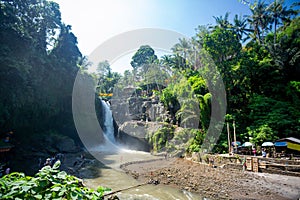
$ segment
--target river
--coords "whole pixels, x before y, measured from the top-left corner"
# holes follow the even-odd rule
[[[87,186],[96,189],[99,185],[111,188],[113,192],[114,191],[127,188],[141,184],[141,182],[133,178],[122,171],[119,166],[124,163],[135,161],[147,160],[152,159],[157,159],[157,156],[154,156],[149,153],[145,152],[122,149],[117,152],[107,151],[103,151],[103,145],[101,149],[91,152],[96,158],[107,166],[104,168],[98,168],[100,176],[95,178],[89,179],[84,180]],[[147,185],[141,186],[127,190],[117,193],[117,195],[120,199],[137,200],[154,200],[158,199],[163,200],[187,200],[206,199],[200,197],[196,194],[191,193],[174,187],[162,185],[151,185]]]
[[[98,168],[100,176],[93,178],[83,180],[88,187],[96,189],[99,185],[110,188],[115,191],[138,185],[143,183],[130,176],[120,169],[120,165],[126,163],[134,161],[143,161],[147,160],[158,159],[158,157],[154,156],[147,152],[137,151],[125,149],[121,145],[117,143],[114,137],[113,118],[109,103],[101,100],[102,105],[105,110],[104,119],[104,134],[105,142],[97,147],[88,150],[97,159],[107,167]],[[182,191],[177,188],[172,187],[159,184],[159,185],[148,184],[117,193],[117,195],[120,199],[137,200],[153,200],[157,199],[164,200],[189,200],[204,199],[187,191]]]

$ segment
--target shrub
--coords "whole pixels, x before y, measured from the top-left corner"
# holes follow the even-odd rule
[[[60,165],[60,161],[57,161],[52,167],[48,166],[43,167],[34,177],[27,176],[23,173],[16,172],[6,175],[0,179],[0,199],[44,199],[42,200],[49,199],[103,199],[104,191],[110,191],[110,189],[102,187],[99,187],[96,191],[88,188],[84,187],[82,181],[74,176],[69,175],[64,171],[59,170]]]

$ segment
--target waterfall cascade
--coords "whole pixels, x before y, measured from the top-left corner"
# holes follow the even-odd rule
[[[104,109],[104,136],[106,139],[107,140],[112,143],[115,144],[116,142],[114,134],[114,130],[113,119],[112,112],[110,108],[110,103],[107,101],[102,100],[102,104]]]

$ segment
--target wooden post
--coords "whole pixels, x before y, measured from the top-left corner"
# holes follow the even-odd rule
[[[236,137],[236,132],[235,121],[233,121],[233,125],[234,137],[234,146],[235,152],[237,152],[237,148]]]
[[[228,140],[228,151],[230,155],[231,148],[230,139],[230,135],[229,124],[227,121],[227,126]]]

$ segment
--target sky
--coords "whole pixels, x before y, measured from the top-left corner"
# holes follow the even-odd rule
[[[78,39],[78,46],[82,54],[89,57],[95,50],[100,45],[112,38],[126,32],[138,29],[147,28],[155,28],[171,30],[180,33],[187,37],[191,37],[195,35],[195,29],[199,25],[214,24],[214,20],[213,16],[224,16],[226,12],[230,13],[229,19],[232,19],[235,14],[244,15],[250,14],[249,7],[238,0],[53,0],[59,4],[63,22],[72,26],[72,31]],[[123,72],[126,69],[130,69],[130,59],[134,52],[131,51],[113,60],[109,60],[113,71]],[[164,54],[159,52],[156,54]]]

